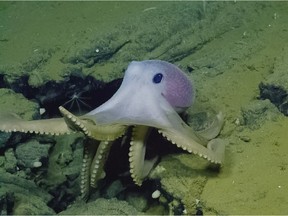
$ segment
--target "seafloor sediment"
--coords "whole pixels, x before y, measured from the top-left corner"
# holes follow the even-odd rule
[[[220,136],[228,141],[225,163],[220,170],[213,170],[204,160],[178,150],[162,140],[161,159],[142,188],[133,185],[125,173],[128,164],[116,162],[128,156],[125,149],[115,148],[111,153],[114,158],[107,166],[107,181],[101,184],[101,190],[94,190],[87,204],[78,200],[83,138],[80,134],[56,137],[16,133],[0,133],[0,214],[145,214],[195,214],[198,208],[206,214],[287,214],[287,130],[287,79],[288,4],[284,2],[203,2],[0,2],[0,111],[16,113],[27,120],[57,116],[57,106],[64,105],[75,113],[86,112],[111,97],[121,82],[121,78],[129,62],[134,60],[161,59],[176,64],[193,80],[197,93],[195,104],[188,111],[188,119],[196,113],[211,109],[225,113],[225,124]],[[72,105],[69,101],[74,93],[87,99],[86,105]],[[157,190],[161,193],[159,198],[153,200],[150,195]],[[41,115],[39,110],[46,106],[46,113]]]

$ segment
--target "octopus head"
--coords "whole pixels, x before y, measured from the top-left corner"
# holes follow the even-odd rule
[[[171,63],[159,60],[148,60],[140,62],[136,61],[131,62],[128,67],[125,74],[126,79],[130,81],[133,79],[142,80],[136,83],[141,83],[146,86],[149,85],[151,89],[155,89],[157,93],[161,96],[165,98],[174,109],[176,112],[181,112],[191,106],[194,100],[195,96],[195,92],[192,83],[184,73],[177,67]]]

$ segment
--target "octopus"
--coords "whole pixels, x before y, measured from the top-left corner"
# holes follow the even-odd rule
[[[157,157],[148,160],[145,158],[147,137],[153,127],[164,137],[173,144],[186,151],[207,159],[209,162],[221,165],[224,159],[225,141],[219,138],[216,138],[220,131],[223,123],[223,117],[222,112],[216,115],[212,125],[205,130],[196,132],[187,124],[182,119],[179,114],[185,112],[193,103],[195,99],[195,91],[192,83],[185,73],[176,66],[165,61],[157,60],[147,60],[143,61],[132,61],[126,70],[124,76],[121,86],[117,91],[109,100],[87,114],[79,116],[74,115],[60,105],[59,110],[64,118],[56,118],[25,121],[20,118],[15,114],[0,113],[0,130],[6,132],[17,132],[54,135],[69,134],[75,132],[82,132],[87,138],[84,145],[83,161],[81,173],[81,195],[83,199],[88,199],[91,188],[97,188],[97,182],[105,176],[105,163],[109,154],[111,147],[115,141],[126,134],[128,129],[132,127],[132,134],[128,153],[130,174],[135,184],[140,186],[154,167]]]

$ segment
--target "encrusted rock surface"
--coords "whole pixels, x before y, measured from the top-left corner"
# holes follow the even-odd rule
[[[17,160],[15,156],[14,150],[11,148],[7,150],[6,150],[4,155],[5,157],[5,163],[4,167],[7,172],[11,173],[15,173],[17,170]]]
[[[30,214],[53,214],[67,208],[67,206],[80,194],[78,178],[81,167],[82,154],[83,150],[81,140],[81,134],[76,134],[69,136],[60,136],[55,140],[53,136],[38,136],[33,134],[13,133],[1,133],[1,144],[0,148],[1,152],[0,159],[0,172],[1,170],[0,180],[1,184],[0,189],[0,193],[3,203],[3,213],[9,213],[25,215]],[[3,99],[0,109],[0,113],[12,112],[25,119],[29,120],[39,118],[39,106],[35,103],[28,100],[20,94],[15,93],[11,90],[7,89],[0,89],[1,99]],[[12,204],[7,203],[8,197],[12,197]]]
[[[188,214],[196,214],[197,203],[200,198],[203,189],[207,180],[207,177],[212,175],[207,169],[208,167],[208,163],[202,159],[196,156],[192,156],[189,154],[177,154],[175,155],[169,155],[165,156],[162,160],[152,172],[150,175],[150,179],[160,179],[160,186],[161,194],[159,199],[169,210],[169,214],[184,214],[185,212]],[[217,171],[213,174],[217,175]]]
[[[24,119],[29,120],[35,119],[40,117],[39,112],[39,106],[38,104],[28,100],[21,94],[20,93],[16,93],[12,90],[10,89],[0,88],[0,95],[1,101],[0,112],[17,113],[20,117]]]
[[[82,201],[83,202],[80,201],[72,205],[66,210],[62,212],[61,211],[61,215],[78,215],[82,214],[87,215],[137,215],[142,215],[142,213],[137,211],[137,210],[126,202],[124,201],[120,201],[114,198],[115,199],[110,199],[98,198],[100,199],[86,203]]]
[[[33,181],[24,179],[15,175],[5,172],[0,166],[0,180],[1,184],[0,191],[0,197],[6,199],[6,204],[2,206],[7,210],[0,209],[3,213],[5,212],[16,215],[35,215],[52,214],[56,213],[52,209],[47,206],[47,204],[53,197],[47,192],[37,187]],[[11,197],[9,205],[7,202],[7,196]]]
[[[265,100],[255,100],[241,108],[241,115],[240,124],[244,125],[250,128],[251,129],[258,129],[263,125],[265,121],[276,121],[279,116],[279,112],[275,106],[267,99]]]
[[[51,144],[41,144],[36,140],[31,140],[29,141],[24,143],[20,143],[16,148],[15,152],[17,160],[17,164],[20,166],[27,168],[36,168],[35,164],[37,164],[37,162],[45,163],[46,162],[47,163],[49,156],[49,151],[51,147]],[[32,154],[30,153],[33,152]]]

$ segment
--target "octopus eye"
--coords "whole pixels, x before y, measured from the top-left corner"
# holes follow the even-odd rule
[[[153,82],[157,84],[160,83],[163,77],[163,74],[161,73],[156,73],[158,74],[154,75],[153,80]]]

